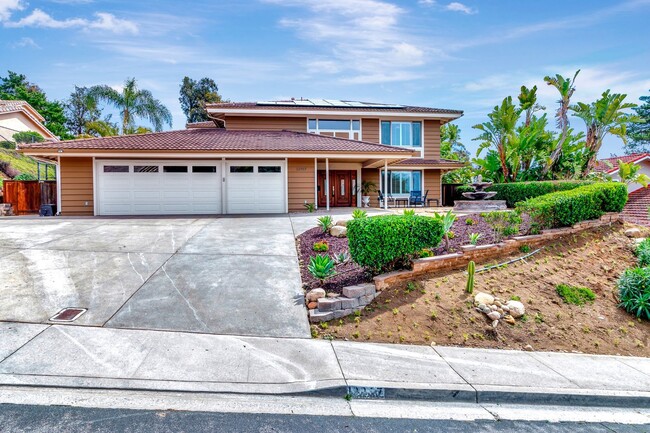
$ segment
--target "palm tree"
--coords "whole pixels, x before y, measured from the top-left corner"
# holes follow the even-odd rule
[[[583,169],[583,175],[587,175],[597,158],[597,155],[602,145],[603,140],[607,134],[611,134],[620,137],[625,144],[627,141],[626,129],[628,123],[636,121],[636,117],[623,111],[637,106],[633,103],[625,103],[626,94],[610,93],[609,89],[602,94],[601,98],[590,104],[586,104],[580,102],[570,107],[577,117],[581,118],[585,123],[587,132],[585,144],[590,156],[587,163]]]
[[[440,130],[441,138],[441,158],[446,159],[465,161],[469,160],[469,153],[464,145],[460,141],[460,129],[458,125],[454,124],[446,124],[441,126]]]
[[[119,110],[122,121],[122,133],[125,134],[138,129],[135,123],[136,118],[142,118],[148,120],[153,126],[154,130],[158,132],[162,130],[164,124],[172,125],[172,117],[170,112],[159,100],[155,99],[150,91],[138,88],[136,82],[135,78],[128,78],[125,82],[121,93],[107,85],[102,85],[94,86],[90,89],[90,93],[97,99],[108,103],[114,106]]]
[[[531,123],[533,114],[537,111],[545,110],[545,107],[538,104],[537,101],[537,94],[536,96],[537,89],[536,85],[529,89],[525,86],[522,85],[520,91],[518,98],[520,107],[525,113],[525,126],[528,127]]]
[[[547,76],[543,79],[547,84],[556,88],[560,94],[560,98],[558,102],[560,105],[556,112],[556,119],[557,127],[561,130],[561,134],[554,150],[542,171],[542,177],[545,177],[555,164],[560,157],[564,143],[567,137],[569,125],[568,113],[570,105],[570,99],[573,95],[575,91],[575,79],[581,70],[577,70],[572,79],[566,78],[558,74],[554,77]]]
[[[473,140],[482,140],[482,142],[477,152],[477,158],[484,149],[494,147],[498,156],[505,182],[511,181],[510,172],[508,165],[508,157],[517,122],[520,116],[520,112],[512,102],[512,97],[506,97],[500,105],[495,106],[493,110],[488,116],[490,120],[472,127],[483,132]]]

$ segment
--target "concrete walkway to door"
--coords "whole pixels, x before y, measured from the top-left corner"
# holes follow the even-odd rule
[[[89,310],[73,324],[106,327],[259,336],[309,338],[310,334],[303,298],[292,225],[289,216],[203,218],[5,218],[0,226],[0,321],[44,323],[64,307],[78,307]]]

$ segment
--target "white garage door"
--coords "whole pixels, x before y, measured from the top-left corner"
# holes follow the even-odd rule
[[[263,213],[286,213],[286,165],[284,161],[243,161],[226,161],[226,211],[230,214]]]
[[[195,214],[218,214],[222,212],[221,185],[221,161],[126,161],[119,160],[115,161],[97,161],[96,169],[98,210],[99,215],[154,215]]]

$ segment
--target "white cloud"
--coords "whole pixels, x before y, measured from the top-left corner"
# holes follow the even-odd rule
[[[301,63],[306,73],[318,73],[320,66],[326,73],[343,75],[342,82],[370,82],[377,83],[408,79],[414,75],[411,70],[426,63],[427,53],[413,37],[404,30],[405,26],[400,21],[406,11],[395,4],[382,0],[261,0],[268,3],[284,7],[298,7],[307,11],[302,17],[283,18],[279,22],[282,27],[294,30],[300,38],[316,42],[311,53],[299,56],[309,59]]]
[[[418,3],[421,5],[428,6],[432,6],[436,4],[436,0],[418,0]]]
[[[474,14],[478,12],[474,9],[465,5],[465,4],[458,2],[451,2],[444,8],[449,11],[460,12],[467,14]]]
[[[31,48],[40,49],[41,47],[31,38],[27,37],[23,37],[18,41],[10,45],[14,48]]]
[[[0,0],[0,22],[9,20],[13,12],[22,10],[24,9],[24,5],[21,0]]]
[[[92,20],[88,20],[83,18],[72,18],[61,20],[56,19],[40,9],[34,9],[30,14],[17,21],[9,22],[5,22],[4,26],[13,28],[30,27],[57,29],[78,28],[86,30],[103,30],[115,33],[127,33],[134,34],[138,33],[138,26],[133,22],[118,18],[109,13],[104,13],[100,12],[95,14],[96,19]]]

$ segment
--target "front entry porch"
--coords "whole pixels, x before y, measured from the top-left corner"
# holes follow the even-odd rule
[[[357,194],[359,193],[357,185],[357,170],[329,170],[329,180],[330,186],[328,192],[327,183],[327,175],[325,170],[318,170],[317,182],[318,204],[319,207],[327,207],[327,199],[326,194],[329,193],[330,197],[330,207],[349,207],[357,205]]]

